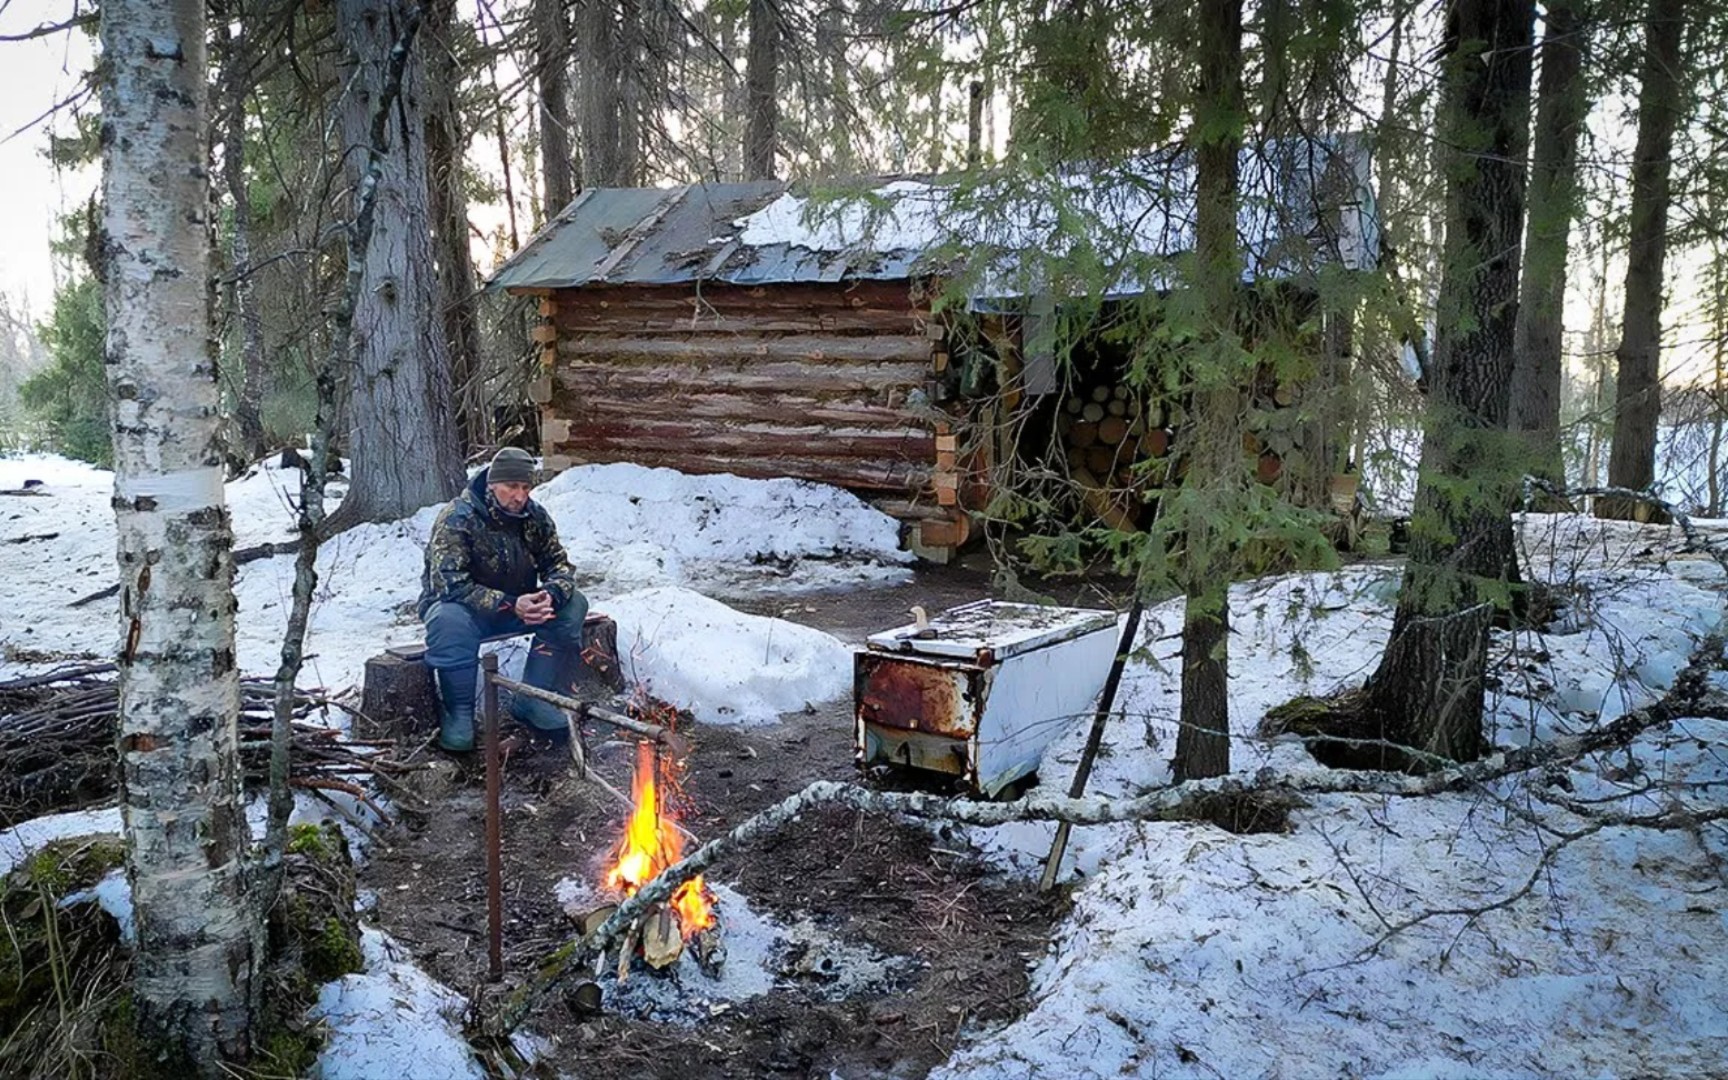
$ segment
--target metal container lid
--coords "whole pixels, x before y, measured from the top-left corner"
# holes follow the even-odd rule
[[[1118,616],[1114,611],[1048,606],[984,600],[956,607],[933,616],[921,631],[915,623],[869,636],[866,641],[873,650],[972,660],[983,666],[1022,653],[1117,626]]]

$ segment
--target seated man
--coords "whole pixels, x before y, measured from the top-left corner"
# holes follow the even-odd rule
[[[533,458],[520,448],[506,447],[471,481],[467,489],[439,513],[427,545],[419,610],[427,635],[426,663],[436,672],[442,709],[439,745],[449,752],[473,750],[478,653],[483,638],[512,633],[535,633],[522,682],[541,689],[554,689],[560,667],[580,659],[587,599],[575,588],[572,569],[548,511],[531,499]],[[517,694],[512,706],[512,715],[535,730],[554,734],[568,732],[562,712],[548,703]]]

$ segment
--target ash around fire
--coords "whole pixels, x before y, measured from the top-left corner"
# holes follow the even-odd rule
[[[688,948],[677,962],[664,972],[652,971],[636,957],[623,981],[617,978],[616,953],[598,980],[605,1011],[666,1023],[692,1024],[728,1011],[732,1005],[766,993],[778,986],[795,986],[832,1001],[892,989],[919,964],[915,959],[885,954],[866,945],[843,940],[839,934],[804,918],[788,927],[753,911],[743,895],[724,885],[711,882],[726,958],[716,974],[702,968]],[[616,900],[577,880],[565,878],[554,889],[555,897],[574,921],[599,906]]]

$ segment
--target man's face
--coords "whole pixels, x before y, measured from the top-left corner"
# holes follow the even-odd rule
[[[498,504],[509,513],[521,513],[529,500],[531,485],[524,482],[503,482],[490,484],[489,488]]]

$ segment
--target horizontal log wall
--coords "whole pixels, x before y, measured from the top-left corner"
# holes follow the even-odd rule
[[[933,501],[930,474],[936,460],[935,422],[941,415],[922,400],[932,361],[925,312],[912,302],[909,282],[833,285],[613,287],[561,291],[546,298],[556,331],[554,363],[535,393],[542,404],[542,445],[550,467],[623,461],[696,473],[726,472],[753,477],[791,477]]]

